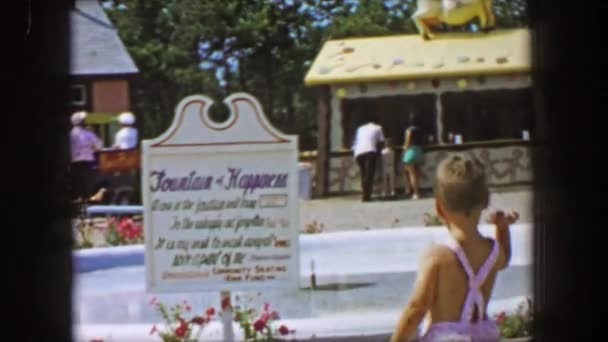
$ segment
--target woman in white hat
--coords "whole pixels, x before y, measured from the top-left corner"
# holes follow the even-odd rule
[[[93,170],[95,162],[95,152],[102,148],[102,142],[93,132],[85,128],[86,112],[81,111],[75,113],[71,116],[71,120],[73,127],[70,133],[71,159],[71,165],[70,169],[73,180],[73,190],[77,199],[82,200],[88,199],[92,191],[91,186],[93,179]]]
[[[119,115],[118,120],[122,127],[115,135],[114,148],[119,149],[132,149],[137,147],[138,139],[138,134],[137,130],[134,126],[135,122],[135,116],[129,112],[125,112]]]

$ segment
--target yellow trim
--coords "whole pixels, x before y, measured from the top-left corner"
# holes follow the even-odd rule
[[[453,33],[438,35],[430,41],[425,41],[418,35],[401,35],[331,40],[326,42],[317,56],[304,79],[304,84],[308,86],[328,84],[361,83],[428,78],[439,78],[478,75],[489,75],[530,72],[531,68],[530,48],[531,36],[528,29],[515,29],[511,30],[498,30],[488,33]]]
[[[119,113],[101,113],[97,112],[99,113],[87,113],[87,118],[86,116],[85,123],[88,124],[110,124],[114,122],[117,122],[117,120]]]
[[[381,76],[372,76],[355,78],[330,80],[314,79],[309,81],[305,81],[305,85],[309,86],[333,84],[371,83],[378,82],[397,81],[421,79],[431,78],[433,76],[426,73],[421,73],[415,74],[413,73],[409,75]],[[505,68],[501,70],[484,69],[468,72],[458,71],[446,72],[436,77],[444,78],[457,77],[461,76],[498,75],[521,73],[528,73],[532,70],[527,67],[512,68]]]

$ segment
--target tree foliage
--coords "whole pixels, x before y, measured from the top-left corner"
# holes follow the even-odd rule
[[[301,149],[314,149],[316,145],[316,98],[314,89],[304,87],[303,80],[310,65],[325,40],[333,38],[415,33],[415,27],[410,19],[416,7],[416,0],[164,0],[115,0],[104,2],[104,6],[140,71],[132,86],[133,109],[141,118],[144,139],[156,136],[169,127],[177,102],[187,95],[204,93],[213,97],[219,102],[230,93],[244,91],[257,97],[273,124],[287,133],[300,135]],[[510,27],[526,25],[525,0],[495,0],[494,5],[499,27]],[[227,112],[219,103],[214,109],[218,118]]]

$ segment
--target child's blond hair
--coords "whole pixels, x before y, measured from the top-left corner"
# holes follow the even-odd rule
[[[436,198],[447,210],[455,212],[462,212],[469,216],[472,210],[487,205],[488,193],[488,189],[485,169],[482,163],[475,158],[467,155],[459,154],[454,154],[449,156],[440,162],[437,168],[434,189]]]

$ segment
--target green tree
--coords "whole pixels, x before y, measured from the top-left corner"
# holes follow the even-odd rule
[[[196,0],[114,0],[105,2],[108,13],[140,70],[140,74],[133,83],[133,108],[142,119],[142,137],[149,138],[161,133],[169,126],[177,102],[185,96],[197,93],[207,94],[219,101],[228,94],[239,91],[248,92],[258,98],[273,124],[287,133],[299,135],[301,149],[316,149],[316,90],[304,87],[303,80],[313,60],[326,40],[336,38],[416,33],[411,17],[416,9],[415,0]],[[494,6],[498,27],[513,27],[525,25],[527,21],[526,0],[494,0]],[[226,109],[219,103],[213,109],[225,115]]]

